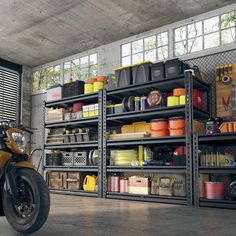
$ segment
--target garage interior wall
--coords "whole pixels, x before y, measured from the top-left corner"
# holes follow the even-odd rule
[[[24,67],[23,74],[23,107],[22,111],[24,119],[24,123],[28,124],[31,118],[31,127],[34,131],[34,135],[32,136],[31,145],[32,148],[43,148],[44,140],[44,108],[45,93],[31,94],[32,76],[32,72],[40,69],[59,64],[63,65],[64,62],[80,57],[82,57],[89,54],[98,53],[98,75],[106,75],[113,72],[114,68],[120,67],[121,55],[121,51],[120,49],[121,45],[133,41],[165,31],[169,31],[169,39],[172,39],[169,43],[169,59],[174,57],[173,53],[173,29],[190,23],[193,21],[196,21],[208,18],[228,12],[236,9],[236,3],[210,12],[199,15],[195,17],[191,18],[169,25],[127,38],[87,51],[68,57],[43,65],[36,67],[31,70],[30,68]],[[235,49],[235,43],[226,46],[214,48],[208,50],[204,50],[182,56],[181,55],[181,59],[186,60],[220,52],[227,50]],[[40,156],[40,152],[34,156],[33,161],[37,165]],[[31,79],[31,83],[26,83]]]

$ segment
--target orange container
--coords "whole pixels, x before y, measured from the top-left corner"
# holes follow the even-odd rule
[[[185,118],[183,117],[173,117],[169,118],[169,124],[170,136],[176,136],[185,135]]]
[[[98,76],[97,79],[98,82],[104,82],[105,85],[107,80],[106,76]]]
[[[167,129],[157,130],[159,131],[154,130],[151,130],[151,137],[158,137],[165,136],[169,136],[169,132],[168,128]]]
[[[91,78],[87,80],[88,85],[89,84],[92,84],[96,82],[97,82],[97,78]]]
[[[151,130],[156,131],[168,129],[169,125],[168,124],[168,120],[166,119],[153,119],[155,120],[151,120]]]
[[[173,89],[173,96],[180,96],[185,95],[185,89],[183,88],[175,88],[177,89]]]

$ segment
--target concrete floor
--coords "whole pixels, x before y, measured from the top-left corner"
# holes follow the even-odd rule
[[[68,236],[95,235],[108,236],[123,235],[128,236],[132,235],[137,236],[153,235],[164,236],[174,235],[185,236],[199,235],[214,236],[236,235],[235,231],[236,219],[236,211],[232,210],[228,210],[205,208],[199,208],[151,203],[102,199],[91,198],[71,196],[51,195],[52,203],[50,215],[48,220],[44,227],[37,233],[33,235],[38,236]],[[20,235],[13,231],[4,218],[0,218],[0,236],[16,236]]]

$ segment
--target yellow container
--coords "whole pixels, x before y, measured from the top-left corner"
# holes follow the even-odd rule
[[[95,107],[94,114],[96,116],[100,115],[99,114],[99,106],[100,105],[96,104],[93,106]]]
[[[94,92],[98,92],[99,90],[103,89],[104,85],[104,83],[102,82],[94,82]]]
[[[83,106],[82,108],[83,112],[83,116],[84,118],[89,117],[89,106]]]
[[[171,96],[167,97],[167,107],[176,106],[180,105],[179,104],[179,97],[177,96]]]
[[[88,106],[89,108],[89,117],[95,116],[95,105],[93,104]]]
[[[96,181],[97,177],[93,175],[88,175],[84,178],[83,185],[83,189],[86,191],[95,191],[96,189]]]
[[[186,97],[185,95],[181,95],[179,98],[179,104],[181,105],[185,105]]]
[[[94,91],[94,85],[92,84],[85,84],[84,87],[84,94],[93,93]]]

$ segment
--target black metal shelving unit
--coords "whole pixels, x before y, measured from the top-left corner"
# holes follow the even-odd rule
[[[161,107],[153,109],[149,109],[144,111],[124,112],[120,114],[106,114],[106,110],[103,111],[103,117],[106,117],[106,122],[103,130],[104,136],[103,140],[104,146],[103,160],[106,160],[106,153],[108,148],[123,147],[134,147],[138,145],[147,145],[151,146],[162,145],[168,145],[177,146],[181,144],[187,146],[186,166],[176,166],[172,167],[162,166],[125,167],[110,166],[104,161],[103,166],[104,197],[116,199],[120,199],[140,201],[158,202],[176,204],[193,205],[193,168],[192,170],[193,161],[192,157],[193,151],[192,122],[193,119],[206,119],[209,117],[209,113],[193,107],[192,96],[192,89],[195,88],[207,92],[209,99],[210,85],[192,76],[193,71],[188,71],[186,74],[172,79],[165,79],[158,81],[153,81],[138,85],[132,85],[128,87],[115,89],[108,91],[104,91],[106,100],[120,101],[125,96],[148,94],[151,90],[156,89],[160,90],[164,92],[169,92],[173,89],[179,87],[185,87],[186,91],[186,104],[184,105],[172,107]],[[153,195],[140,195],[116,193],[112,192],[107,192],[107,186],[106,182],[107,174],[112,173],[127,173],[125,172],[134,173],[186,173],[187,189],[187,197],[169,197]],[[146,121],[155,118],[163,118],[172,117],[174,116],[185,116],[187,132],[185,136],[173,137],[148,138],[120,140],[106,140],[106,127],[112,125],[120,125],[140,121]],[[211,110],[208,103],[207,110]],[[104,102],[103,106],[106,107],[106,103]]]
[[[217,167],[211,166],[200,166],[199,163],[199,159],[198,150],[200,145],[212,146],[216,149],[222,147],[222,146],[226,147],[228,146],[235,145],[236,141],[236,133],[218,133],[220,134],[202,135],[198,135],[200,136],[195,135],[195,152],[194,159],[195,157],[194,165],[195,179],[194,177],[195,195],[195,201],[194,201],[196,206],[212,207],[223,208],[236,209],[236,201],[233,201],[229,199],[221,200],[208,199],[200,197],[199,193],[199,189],[200,185],[199,180],[200,174],[218,174],[222,175],[227,174],[236,174],[236,166],[224,166],[220,167],[216,166]]]
[[[46,166],[44,161],[44,171],[47,172],[55,171],[76,172],[81,172],[96,173],[98,176],[98,191],[96,192],[79,190],[75,191],[59,189],[50,189],[50,192],[53,193],[71,195],[85,196],[94,197],[102,197],[103,192],[102,173],[102,161],[100,157],[98,166]],[[45,102],[45,108],[65,108],[71,105],[76,102],[93,103],[99,103],[99,110],[102,110],[102,97],[103,93],[101,90],[99,93],[85,94],[61,99],[56,101],[50,102]],[[102,139],[102,128],[101,124],[102,120],[102,116],[100,114],[98,117],[94,117],[84,118],[77,120],[64,121],[52,123],[45,123],[45,128],[49,128],[76,127],[88,127],[92,126],[94,127],[98,126],[98,136],[99,140]],[[98,148],[99,152],[99,156],[102,157],[102,143],[98,141],[90,141],[86,142],[75,143],[61,144],[45,144],[44,147],[45,150],[58,150],[67,151],[73,149],[91,149]]]

